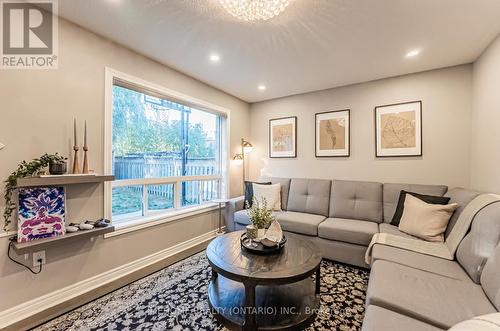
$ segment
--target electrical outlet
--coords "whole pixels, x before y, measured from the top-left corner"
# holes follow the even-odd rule
[[[46,264],[46,259],[45,252],[44,250],[42,251],[34,252],[33,255],[33,267],[41,266],[39,265],[42,264],[42,265]],[[38,261],[41,260],[41,262]]]

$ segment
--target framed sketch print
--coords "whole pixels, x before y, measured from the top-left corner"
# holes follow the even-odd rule
[[[346,109],[347,110],[332,111],[315,114],[315,157],[344,157],[350,155],[350,110]]]
[[[375,124],[376,146],[376,157],[382,157],[409,156],[422,156],[422,101],[409,102],[375,107]]]
[[[270,158],[292,158],[296,157],[297,145],[296,147],[297,125],[297,117],[288,117],[284,118],[272,119],[269,122],[269,154]]]

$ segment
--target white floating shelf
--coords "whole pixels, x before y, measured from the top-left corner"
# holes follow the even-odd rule
[[[98,183],[115,180],[115,175],[62,175],[60,176],[51,176],[37,177],[21,178],[17,180],[17,187],[29,187],[52,186],[59,186],[83,184],[92,183]]]
[[[39,239],[21,243],[15,242],[13,244],[14,249],[20,254],[25,254],[37,250],[45,249],[47,246],[68,241],[86,238],[95,237],[109,233],[114,231],[114,226],[110,225],[103,228],[96,228],[89,230],[80,230],[76,232],[71,233],[67,233],[61,236],[56,236],[48,238]]]

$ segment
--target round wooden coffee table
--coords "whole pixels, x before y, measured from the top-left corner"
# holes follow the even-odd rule
[[[215,238],[208,246],[206,251],[208,260],[212,268],[212,279],[208,288],[209,305],[216,318],[226,327],[235,330],[301,330],[313,322],[319,307],[320,271],[321,254],[314,244],[310,242],[292,234],[286,234],[287,242],[282,251],[275,255],[254,255],[242,249],[240,243],[241,230]],[[316,272],[316,283],[309,277]]]

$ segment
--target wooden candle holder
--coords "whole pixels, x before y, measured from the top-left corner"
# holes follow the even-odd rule
[[[74,174],[78,174],[80,173],[80,169],[78,155],[79,147],[75,145],[74,147],[73,145],[74,154],[73,169],[72,173]]]
[[[84,154],[83,169],[83,174],[88,174],[89,172],[89,167],[87,154],[88,150],[88,146],[86,145],[85,145],[83,147]]]

